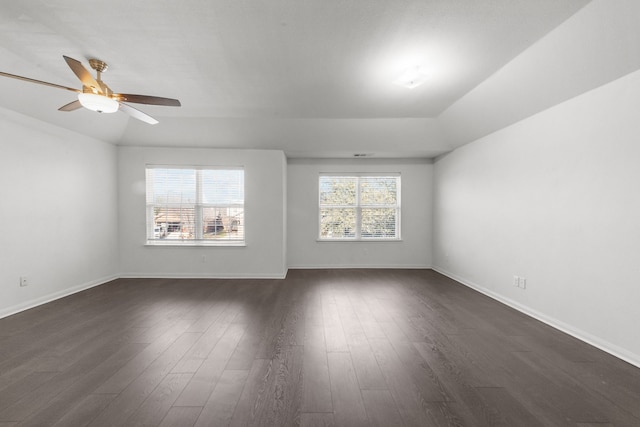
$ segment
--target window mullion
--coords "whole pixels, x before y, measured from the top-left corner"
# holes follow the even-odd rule
[[[356,179],[356,228],[355,239],[361,239],[362,212],[361,203],[361,190],[360,186],[361,184],[360,179],[358,176]]]
[[[203,198],[202,194],[203,190],[202,185],[202,172],[199,168],[196,171],[196,190],[195,188],[196,197],[194,209],[194,218],[195,238],[199,240],[203,239],[203,210],[202,206]]]

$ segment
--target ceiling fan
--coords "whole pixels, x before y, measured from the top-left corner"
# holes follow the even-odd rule
[[[102,113],[112,113],[120,110],[139,120],[151,124],[158,124],[157,120],[145,113],[125,103],[126,102],[151,105],[166,106],[181,106],[180,101],[175,99],[144,95],[114,93],[101,79],[101,74],[107,71],[108,65],[103,61],[96,59],[90,59],[89,63],[92,69],[96,71],[98,77],[94,79],[90,72],[78,60],[62,55],[66,62],[82,83],[82,90],[12,74],[0,71],[0,75],[7,77],[67,90],[78,93],[78,99],[60,107],[58,111],[73,111],[82,107]]]

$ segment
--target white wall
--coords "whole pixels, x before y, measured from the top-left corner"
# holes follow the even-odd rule
[[[347,119],[327,118],[293,118],[221,117],[177,118],[163,117],[161,127],[132,122],[128,127],[120,144],[136,146],[170,147],[175,146],[175,141],[189,135],[189,146],[225,149],[272,149],[285,151],[288,157],[312,157],[341,158],[356,152],[369,153],[374,152],[380,156],[402,158],[418,156],[431,157],[449,151],[449,146],[445,143],[440,126],[435,118],[351,118]],[[318,147],[318,151],[309,151],[307,147]]]
[[[285,187],[286,173],[286,159],[282,151],[256,150],[234,150],[118,147],[119,205],[119,240],[121,273],[125,277],[244,277],[281,278],[286,274],[285,235],[286,199]],[[197,165],[216,166],[243,166],[245,170],[245,247],[182,247],[146,246],[145,185],[145,164]]]
[[[2,229],[0,236],[0,318],[8,315],[116,277],[118,272],[117,233],[116,151],[114,146],[72,133],[4,109],[0,109],[0,222]],[[19,287],[20,276],[27,276],[28,287]]]
[[[640,99],[640,70],[474,142],[438,159],[435,164],[434,219],[434,265],[441,271],[640,366],[640,279]],[[512,275],[527,277],[527,290],[512,286]]]
[[[431,249],[431,200],[433,164],[428,160],[374,159],[289,159],[288,168],[288,261],[289,268],[346,268],[350,267],[429,268],[432,262]],[[318,176],[325,172],[401,172],[401,213],[402,241],[394,242],[318,242]]]
[[[458,147],[592,89],[621,77],[640,68],[640,26],[637,21],[640,14],[640,0],[593,0],[564,23],[536,42],[528,49],[452,105],[438,117],[450,147]]]

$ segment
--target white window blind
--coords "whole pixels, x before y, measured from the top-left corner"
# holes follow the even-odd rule
[[[220,168],[161,166],[147,166],[146,171],[147,239],[148,244],[219,245],[243,244],[245,238],[244,215],[244,170],[240,168]]]
[[[400,238],[400,175],[365,176],[353,175],[321,175],[319,179],[319,227],[321,240],[365,240],[370,239],[396,240]]]

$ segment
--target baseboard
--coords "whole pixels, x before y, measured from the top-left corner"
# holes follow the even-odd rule
[[[105,277],[79,285],[35,299],[26,301],[22,303],[2,309],[0,311],[0,319],[56,300],[82,291],[94,287],[98,286],[116,279],[120,276],[114,275]]]
[[[456,275],[438,266],[412,265],[380,265],[372,266],[354,265],[332,266],[314,265],[312,266],[289,266],[290,269],[338,269],[361,268],[410,269],[431,269],[508,306],[608,353],[635,366],[640,368],[640,356],[600,338],[538,311],[498,294],[462,277]],[[137,274],[128,273],[105,277],[76,286],[0,310],[0,319],[38,306],[103,284],[118,278],[182,278],[187,279],[191,278],[222,279],[285,279],[288,269],[282,274],[213,275],[175,274]]]
[[[429,269],[433,268],[429,265],[425,265],[411,264],[406,265],[390,264],[389,265],[383,264],[369,265],[371,264],[347,264],[343,265],[289,265],[289,269]]]
[[[204,273],[200,274],[188,273],[171,273],[167,274],[163,273],[162,274],[154,273],[123,273],[119,275],[119,278],[131,278],[136,279],[140,278],[145,279],[285,279],[287,272],[283,273],[277,274],[272,273],[228,274],[216,274]]]
[[[576,328],[559,320],[498,294],[462,277],[456,275],[438,266],[432,266],[433,270],[485,295],[550,326],[561,331],[635,366],[640,368],[640,356],[609,342],[582,330]]]

